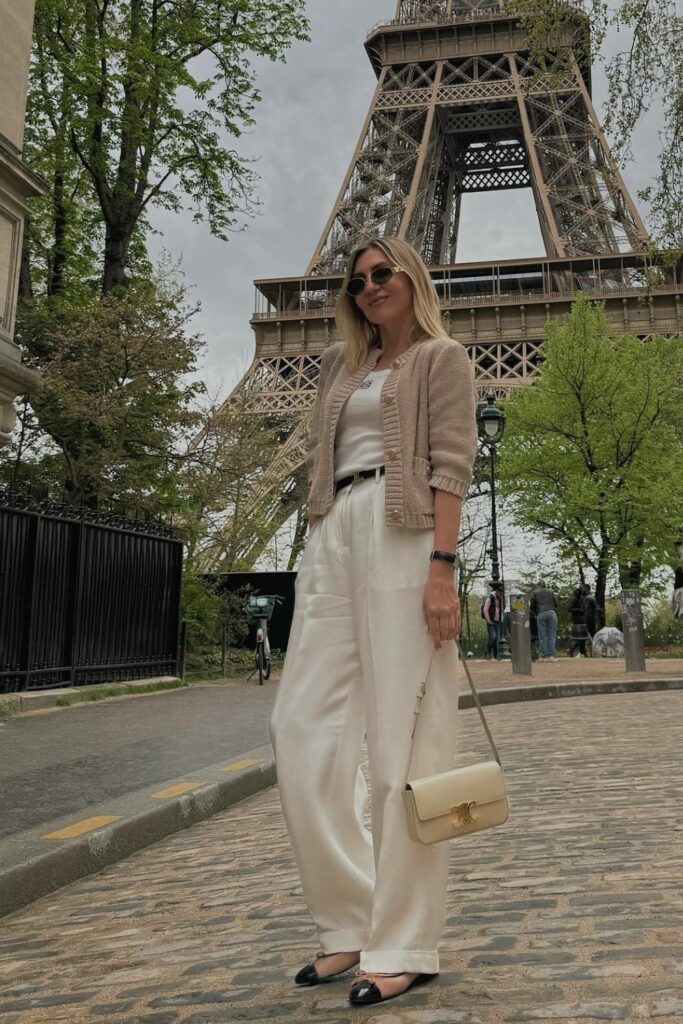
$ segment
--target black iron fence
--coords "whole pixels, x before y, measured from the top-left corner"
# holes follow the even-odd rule
[[[179,625],[183,546],[170,526],[0,491],[0,693],[180,674]]]

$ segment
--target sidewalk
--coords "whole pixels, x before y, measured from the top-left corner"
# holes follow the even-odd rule
[[[624,671],[624,659],[600,658],[572,658],[563,656],[554,662],[532,662],[532,677],[513,675],[511,661],[492,662],[481,659],[470,659],[471,669],[476,686],[493,687],[534,683],[552,683],[606,681],[622,682],[637,679],[659,680],[664,679],[683,679],[683,658],[668,658],[646,659],[646,673],[628,673]]]
[[[0,1019],[3,1024],[86,1024],[225,1024],[236,1021],[344,1024],[366,1018],[386,1024],[521,1024],[525,1022],[580,1024],[609,1020],[679,1024],[683,1019],[683,837],[681,732],[683,691],[635,693],[493,707],[487,714],[504,762],[513,812],[507,826],[452,843],[447,925],[441,948],[441,973],[438,980],[377,1008],[352,1008],[347,1001],[349,978],[318,988],[295,989],[292,975],[316,953],[316,933],[306,910],[281,816],[276,787],[268,788],[226,811],[5,918],[0,941]],[[488,756],[486,741],[474,710],[461,714],[462,759]]]

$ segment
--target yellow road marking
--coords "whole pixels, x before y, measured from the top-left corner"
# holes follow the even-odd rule
[[[187,782],[175,785],[151,794],[153,798],[163,799],[181,795],[205,784],[201,782]]]
[[[42,836],[43,839],[54,840],[73,838],[106,825],[118,819],[119,816],[95,816],[80,821],[59,830]]]
[[[258,764],[263,763],[263,759],[246,759],[233,763],[221,770],[226,771],[239,771],[245,768]]]

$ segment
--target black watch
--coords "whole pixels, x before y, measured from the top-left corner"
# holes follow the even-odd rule
[[[430,561],[437,560],[443,560],[455,566],[457,557],[455,553],[438,550],[433,550],[430,555]]]

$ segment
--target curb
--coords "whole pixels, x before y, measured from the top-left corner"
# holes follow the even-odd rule
[[[213,782],[101,828],[86,837],[66,841],[62,845],[0,872],[0,917],[9,914],[62,887],[111,865],[150,845],[202,821],[273,785],[276,781],[275,760],[269,744],[243,756],[258,756],[262,763],[243,769],[237,774]],[[45,832],[45,825],[36,831]]]
[[[527,701],[544,700],[607,694],[637,692],[657,692],[683,689],[683,678],[665,678],[655,679],[639,678],[626,680],[605,680],[558,683],[515,685],[493,689],[478,689],[481,705],[488,706]],[[469,691],[460,695],[458,705],[460,709],[469,709],[475,707],[474,696]]]
[[[114,822],[82,838],[66,841],[63,845],[0,872],[0,917],[9,914],[62,887],[111,865],[150,845],[202,821],[277,783],[275,759],[269,744],[243,754],[240,759],[256,757],[261,763],[240,770],[238,774],[208,783],[192,791]],[[512,686],[479,691],[481,705],[490,706],[518,702],[621,693],[683,690],[683,678],[661,679],[640,679],[624,681],[603,681]],[[471,691],[459,696],[459,709],[472,709],[475,705]],[[206,772],[224,769],[214,766]],[[36,833],[46,830],[44,824]]]
[[[53,707],[72,707],[82,703],[89,703],[93,700],[88,694],[94,694],[105,685],[107,689],[117,686],[122,692],[99,697],[98,701],[123,697],[144,696],[154,695],[158,693],[170,693],[186,689],[192,684],[185,684],[177,677],[167,676],[132,680],[124,680],[117,683],[95,684],[89,686],[67,687],[0,695],[0,718]],[[157,689],[145,691],[145,687],[151,684],[171,684],[179,684],[174,686],[161,686]],[[140,693],[123,692],[125,687],[140,687]],[[59,702],[66,697],[71,699],[68,704],[63,705]]]

